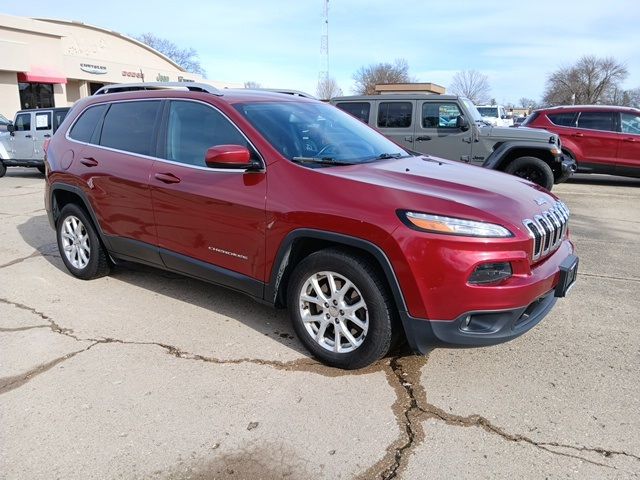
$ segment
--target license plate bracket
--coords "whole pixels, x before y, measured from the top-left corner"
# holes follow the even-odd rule
[[[560,276],[559,281],[555,289],[555,297],[565,297],[576,282],[579,260],[578,256],[570,255],[561,264],[559,268],[560,272]]]

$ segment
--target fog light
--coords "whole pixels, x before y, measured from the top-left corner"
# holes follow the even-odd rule
[[[471,284],[480,285],[484,285],[499,282],[508,278],[512,275],[512,270],[510,262],[501,262],[499,263],[488,263],[480,265],[476,268],[469,278],[468,282]]]

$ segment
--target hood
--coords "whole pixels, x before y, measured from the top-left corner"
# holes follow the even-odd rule
[[[517,128],[493,126],[480,126],[479,131],[481,137],[487,137],[496,138],[496,140],[509,139],[515,139],[524,141],[528,141],[549,143],[550,136],[557,139],[557,135],[542,129],[536,129],[524,127]]]
[[[462,217],[473,220],[486,221],[504,224],[510,224],[518,230],[525,232],[522,221],[549,209],[558,199],[541,187],[518,177],[483,168],[427,156],[418,156],[408,158],[380,161],[353,166],[324,168],[320,170],[324,173],[378,186],[383,189],[376,198],[376,204],[390,207],[394,209],[405,209],[437,214]]]

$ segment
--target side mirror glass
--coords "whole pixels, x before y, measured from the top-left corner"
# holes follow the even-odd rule
[[[7,126],[7,131],[11,133],[12,135],[15,131],[15,125],[13,123],[9,123]]]
[[[456,118],[456,128],[461,129],[459,130],[465,131],[469,129],[469,123],[467,119],[462,115],[461,115]]]
[[[245,168],[249,168],[253,166],[251,159],[250,160],[251,155],[249,151],[246,147],[238,145],[218,145],[208,149],[205,154],[205,162],[208,167],[213,168],[234,168],[238,169]]]

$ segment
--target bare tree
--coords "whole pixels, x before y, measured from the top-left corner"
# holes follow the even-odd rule
[[[321,100],[329,100],[334,97],[342,95],[342,89],[340,89],[335,79],[331,77],[327,77],[318,81],[317,88],[317,97]]]
[[[248,82],[244,82],[244,88],[249,89],[257,89],[262,88],[261,84],[257,82],[253,81],[246,81]]]
[[[148,32],[134,38],[160,52],[172,60],[183,68],[188,72],[198,74],[206,78],[206,71],[202,66],[198,58],[198,54],[196,50],[192,48],[180,48],[170,40],[161,38],[149,32]]]
[[[629,74],[625,65],[619,62],[612,57],[599,58],[592,55],[587,55],[580,58],[574,65],[562,67],[548,76],[543,101],[547,105],[578,104],[595,104],[608,102],[612,92],[619,87]]]
[[[608,91],[602,102],[603,104],[607,104],[640,108],[640,88],[630,89],[628,90],[622,89],[616,86]]]
[[[411,81],[408,71],[409,69],[406,59],[396,59],[393,64],[385,63],[374,64],[360,67],[353,76],[355,83],[355,93],[363,95],[376,94],[375,85],[380,84],[406,83]]]
[[[476,70],[465,70],[456,73],[453,78],[450,89],[453,93],[468,98],[475,104],[483,104],[489,101],[490,88],[488,78],[489,77]]]
[[[538,108],[538,102],[532,99],[524,97],[523,97],[519,99],[519,105],[523,108],[534,109]]]

